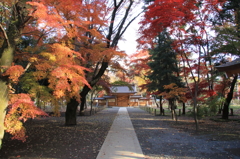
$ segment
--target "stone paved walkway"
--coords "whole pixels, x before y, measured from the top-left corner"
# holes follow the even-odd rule
[[[137,137],[131,121],[129,117],[127,109],[125,107],[121,107],[123,108],[120,108],[116,117],[105,140],[97,157],[97,159],[143,159],[145,158],[143,154]]]

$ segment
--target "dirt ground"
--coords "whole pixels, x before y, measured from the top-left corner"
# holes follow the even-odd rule
[[[220,116],[203,118],[203,119],[199,121],[199,126],[200,130],[196,132],[195,126],[193,118],[186,115],[178,117],[178,122],[172,120],[169,113],[165,113],[165,116],[155,116],[146,112],[142,110],[138,110],[128,109],[129,114],[142,149],[146,159],[240,159],[240,137],[239,139],[240,131],[240,127],[239,116],[230,116],[229,122],[220,120]],[[210,118],[214,118],[214,120],[210,120]]]
[[[7,159],[21,158],[26,159],[48,159],[55,158],[66,159],[70,158],[87,159],[95,159],[102,145],[116,115],[118,111],[117,107],[113,109],[109,108],[90,116],[79,116],[77,126],[68,127],[64,126],[65,117],[57,117],[37,118],[25,124],[27,131],[27,141],[23,143],[21,141],[11,140],[10,136],[6,134],[3,141],[3,146],[0,152],[0,159]],[[188,116],[178,116],[178,122],[173,121],[170,116],[154,116],[141,110],[141,114],[136,114],[135,118],[131,118],[134,124],[134,120],[140,119],[144,116],[144,124],[151,126],[151,124],[155,124],[155,127],[160,127],[159,121],[179,132],[189,133],[192,136],[208,135],[212,141],[217,141],[221,140],[223,141],[240,140],[240,116],[230,116],[230,118],[234,120],[224,121],[219,120],[220,116],[210,117],[200,120],[199,124],[200,128],[200,131],[196,133],[193,119]],[[240,158],[240,151],[233,149],[228,151],[234,153]],[[158,124],[152,123],[152,119],[158,119]],[[141,129],[141,131],[147,131],[143,134],[149,134],[147,129]],[[135,129],[137,130],[138,123],[135,121]],[[147,149],[142,143],[142,149]],[[134,116],[134,112],[128,114]],[[138,140],[143,140],[140,136]],[[211,121],[210,118],[216,119]],[[159,129],[158,131],[163,131]]]
[[[240,117],[239,115],[229,116],[229,120],[223,120],[221,119],[221,115],[217,115],[217,116],[206,117],[199,120],[199,130],[200,131],[196,132],[196,125],[192,117],[186,116],[179,116],[178,118],[178,122],[176,122],[168,118],[162,119],[165,120],[172,127],[177,129],[181,131],[187,132],[194,135],[202,135],[207,134],[212,135],[214,141],[215,140],[240,140]]]
[[[26,123],[25,126],[27,130],[27,135],[28,137],[25,143],[15,140],[11,140],[9,135],[5,135],[2,148],[0,151],[0,159],[11,159],[15,158],[30,159],[54,159],[58,158],[65,159],[75,158],[80,159],[95,159],[105,139],[115,117],[117,113],[118,109],[106,109],[91,116],[77,116],[77,126],[64,126],[65,117],[53,117],[37,118],[33,120]]]

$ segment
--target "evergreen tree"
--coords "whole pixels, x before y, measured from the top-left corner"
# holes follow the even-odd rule
[[[182,87],[183,85],[179,76],[178,75],[179,69],[177,64],[176,53],[173,49],[171,45],[173,41],[172,40],[166,30],[164,30],[164,31],[160,33],[158,37],[156,37],[156,46],[154,49],[150,50],[150,61],[148,64],[151,69],[151,71],[147,77],[148,77],[150,81],[151,82],[147,84],[148,90],[149,91],[162,92],[166,91],[163,86],[168,85],[172,83],[175,83],[178,87]],[[162,106],[161,102],[162,98],[160,95],[160,110],[162,113]]]

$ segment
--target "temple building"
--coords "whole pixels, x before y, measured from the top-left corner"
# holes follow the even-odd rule
[[[119,107],[138,106],[143,105],[152,104],[151,99],[151,98],[142,97],[142,96],[138,94],[136,85],[129,85],[127,86],[111,86],[111,89],[110,87],[111,92],[107,95],[100,98],[95,98],[94,100],[96,105],[117,106]]]

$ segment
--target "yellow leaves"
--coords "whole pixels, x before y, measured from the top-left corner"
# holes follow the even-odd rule
[[[42,55],[42,56],[47,58],[49,60],[54,62],[55,60],[56,62],[56,56],[54,54],[47,52],[43,52],[39,54]]]
[[[51,89],[53,93],[54,97],[58,99],[63,97],[74,98],[80,99],[79,93],[83,86],[86,85],[90,87],[85,77],[85,71],[91,71],[81,66],[80,66],[82,61],[84,60],[79,52],[74,51],[68,43],[56,43],[52,45],[45,51],[41,53],[37,60],[35,64],[36,71],[31,74],[35,80],[40,80],[47,79],[49,84],[47,87]],[[30,94],[34,95],[38,95],[35,93],[40,91],[40,87],[35,86],[36,90],[32,88],[28,91],[35,90]],[[33,56],[32,61],[36,60]],[[27,89],[27,84],[26,87]]]
[[[20,140],[24,142],[26,140],[25,129],[22,123],[26,121],[27,119],[36,117],[37,115],[48,116],[46,113],[36,107],[31,99],[29,95],[25,94],[12,94],[10,97],[8,109],[8,113],[6,116],[4,123],[6,131],[13,135],[12,139],[16,139]]]
[[[35,57],[31,57],[30,59],[29,57],[29,62],[34,63],[32,62],[37,62],[38,59]]]
[[[73,64],[74,64],[74,60],[76,57],[80,59],[82,59],[81,54],[73,50],[67,46],[66,46],[63,44],[53,44],[51,48],[52,49],[52,53],[55,57],[58,64],[58,65]]]
[[[26,131],[24,127],[23,126],[22,122],[20,121],[16,118],[15,119],[13,118],[8,117],[10,116],[6,116],[9,118],[5,118],[5,124],[6,132],[10,133],[12,135],[12,139],[22,140],[20,141],[24,142],[26,141],[26,137],[28,136],[25,135]]]
[[[61,98],[61,97],[65,96],[65,94],[64,90],[58,90],[54,92],[54,94],[57,98]]]

